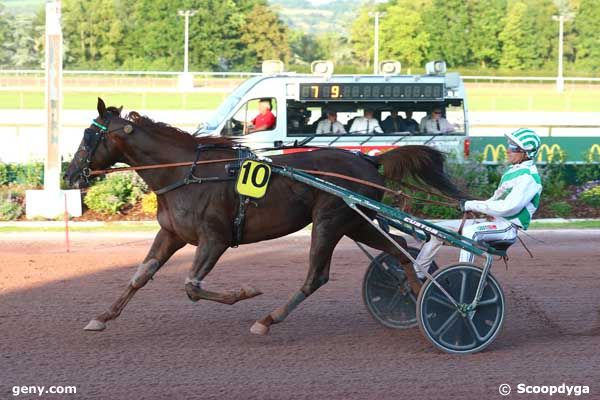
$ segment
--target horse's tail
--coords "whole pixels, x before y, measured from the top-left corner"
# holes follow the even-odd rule
[[[444,167],[445,157],[443,153],[431,147],[423,145],[406,145],[380,154],[375,157],[378,163],[383,166],[383,174],[385,178],[401,183],[407,176],[411,176],[417,180],[426,184],[455,199],[464,198],[469,197],[459,189],[450,179],[444,171]]]

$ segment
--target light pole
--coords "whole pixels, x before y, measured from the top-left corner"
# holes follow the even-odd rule
[[[178,15],[185,17],[184,42],[184,69],[183,73],[180,77],[180,87],[182,90],[189,89],[193,87],[193,76],[189,72],[189,67],[188,69],[189,61],[189,18],[197,13],[197,10],[178,10]]]
[[[387,14],[384,12],[370,12],[368,16],[374,16],[375,20],[374,27],[374,62],[373,69],[375,75],[379,74],[379,60],[378,62],[379,54],[379,21],[380,17],[383,17]]]
[[[572,20],[571,16],[564,15],[553,15],[552,19],[559,22],[559,28],[558,51],[558,67],[556,84],[557,92],[562,93],[564,92],[563,62],[563,47],[564,25],[564,21]]]

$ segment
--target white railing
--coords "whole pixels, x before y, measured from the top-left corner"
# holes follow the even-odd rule
[[[68,75],[105,75],[109,76],[114,75],[119,76],[165,76],[176,77],[183,72],[161,71],[103,71],[81,70],[63,70],[63,74]],[[552,82],[556,81],[557,77],[521,76],[504,76],[464,75],[462,77],[464,81],[529,81]],[[200,77],[215,77],[244,78],[261,75],[261,73],[255,72],[226,72],[204,71],[198,71],[196,72],[190,72],[192,75]],[[0,69],[0,75],[43,75],[46,71],[41,69],[37,70],[32,69],[24,70],[8,70]],[[600,77],[564,77],[564,82],[600,82]]]
[[[63,70],[63,75],[100,75],[133,76],[165,76],[176,77],[183,73],[182,72],[160,71],[102,71],[80,70]],[[224,77],[237,78],[244,78],[261,75],[261,73],[251,72],[225,72],[203,71],[189,73],[195,76]],[[6,70],[0,69],[0,75],[41,75],[45,74],[45,70]]]
[[[491,82],[495,81],[508,82],[528,81],[551,82],[551,83],[556,82],[557,78],[555,77],[517,77],[495,76],[462,76],[463,81],[467,82],[472,81],[476,82],[481,81],[487,81]],[[600,78],[594,77],[565,77],[562,79],[566,82],[600,82]]]

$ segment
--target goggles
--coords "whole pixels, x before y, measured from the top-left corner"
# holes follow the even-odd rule
[[[523,151],[520,147],[513,143],[508,143],[507,150],[511,152],[523,152]]]

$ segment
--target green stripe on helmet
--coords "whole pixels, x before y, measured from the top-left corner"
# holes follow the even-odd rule
[[[527,150],[526,147],[533,146],[531,147],[535,148],[539,147],[538,142],[534,140],[526,140],[521,143],[521,147]]]
[[[524,134],[530,133],[528,134],[536,134],[532,130],[524,128],[521,128],[514,132],[513,131],[513,135],[517,138],[521,138]]]

